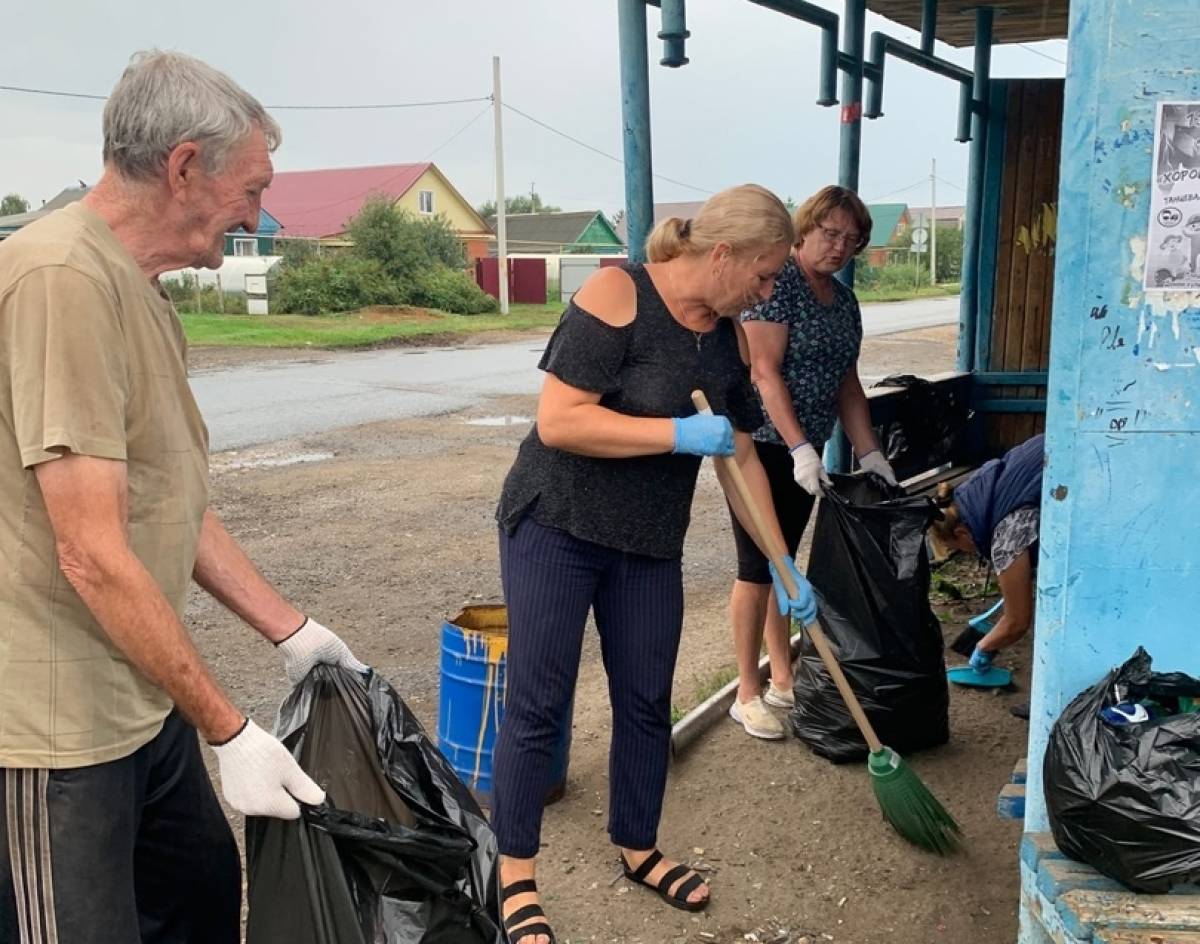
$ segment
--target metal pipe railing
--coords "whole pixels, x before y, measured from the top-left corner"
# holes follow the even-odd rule
[[[960,308],[959,348],[957,354],[957,368],[963,371],[972,371],[981,365],[976,362],[976,339],[979,332],[991,330],[992,311],[980,312],[979,299],[979,276],[981,264],[982,222],[988,119],[986,107],[977,107],[974,112],[969,171]],[[989,98],[990,73],[994,10],[990,7],[976,8],[975,64],[973,96],[977,104],[985,106]]]
[[[934,53],[938,5],[938,0],[923,0],[920,50],[931,57]]]
[[[660,65],[672,68],[677,68],[687,64],[689,60],[685,53],[685,40],[691,35],[686,26],[686,17],[685,0],[661,0],[661,29],[657,36],[663,43],[663,57],[660,61]]]
[[[838,104],[836,89],[839,64],[838,41],[839,19],[838,15],[805,0],[749,0],[757,5],[819,27],[822,31],[821,56],[817,105],[828,107]]]
[[[986,107],[984,102],[976,101],[973,94],[974,74],[969,70],[877,31],[871,35],[871,48],[867,72],[868,85],[865,117],[872,119],[883,117],[883,91],[886,57],[889,55],[961,84],[957,142],[971,141],[971,125],[973,116],[976,111]]]

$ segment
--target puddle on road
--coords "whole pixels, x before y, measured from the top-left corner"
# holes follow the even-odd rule
[[[517,415],[505,415],[503,416],[488,416],[468,419],[463,421],[468,425],[483,426],[501,426],[524,425],[528,424],[532,422],[532,418],[527,416]]]
[[[226,468],[238,470],[261,468],[273,468],[290,466],[299,464],[325,461],[334,458],[335,454],[331,452],[310,452],[279,455],[263,456],[255,458],[235,459],[227,463]]]

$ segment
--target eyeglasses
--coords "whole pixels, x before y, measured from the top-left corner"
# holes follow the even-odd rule
[[[843,232],[823,226],[818,227],[826,243],[832,246],[845,246],[851,248],[857,248],[861,245],[862,236],[858,233],[849,233]]]

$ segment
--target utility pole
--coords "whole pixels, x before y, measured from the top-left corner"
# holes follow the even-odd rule
[[[930,274],[931,286],[935,286],[937,282],[937,271],[936,267],[937,251],[937,207],[936,184],[936,157],[931,162],[930,182],[931,186],[930,261]]]
[[[502,109],[501,87],[500,57],[493,56],[493,96],[495,139],[496,212],[497,259],[498,267],[498,286],[500,314],[509,314],[509,297],[506,231],[506,215],[503,156]]]

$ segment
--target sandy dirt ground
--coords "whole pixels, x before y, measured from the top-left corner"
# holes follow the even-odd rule
[[[576,699],[574,738],[566,797],[546,811],[539,879],[545,906],[561,942],[726,942],[924,944],[936,941],[1008,944],[1016,939],[1018,823],[998,820],[994,801],[1026,744],[1027,724],[1009,715],[1009,707],[1027,699],[1029,655],[1024,645],[1000,661],[1016,670],[1018,691],[997,694],[955,690],[951,697],[951,744],[911,758],[914,768],[965,827],[967,852],[943,860],[906,846],[880,819],[862,766],[834,767],[793,739],[762,743],[725,718],[673,765],[659,839],[665,853],[705,867],[714,902],[702,916],[679,912],[621,878],[605,830],[609,706],[594,632],[586,643]],[[459,414],[353,428],[213,457],[212,503],[252,556],[290,598],[343,636],[358,656],[392,682],[432,734],[436,729],[439,626],[467,603],[500,601],[494,510],[497,494],[528,424],[481,426],[468,422],[486,416],[531,416],[535,398],[511,396]],[[732,663],[727,605],[734,560],[728,517],[714,476],[707,462],[699,484],[684,560],[687,612],[673,700],[681,709],[693,706],[700,691]],[[196,592],[187,617],[201,650],[238,703],[268,729],[287,686],[275,652],[214,603]],[[866,340],[860,371],[865,376],[952,369],[955,328],[939,328]],[[948,640],[984,605],[976,593],[982,576],[973,565],[959,563],[952,572],[969,599],[938,603]],[[203,351],[193,359],[204,371],[256,361],[253,354]]]

